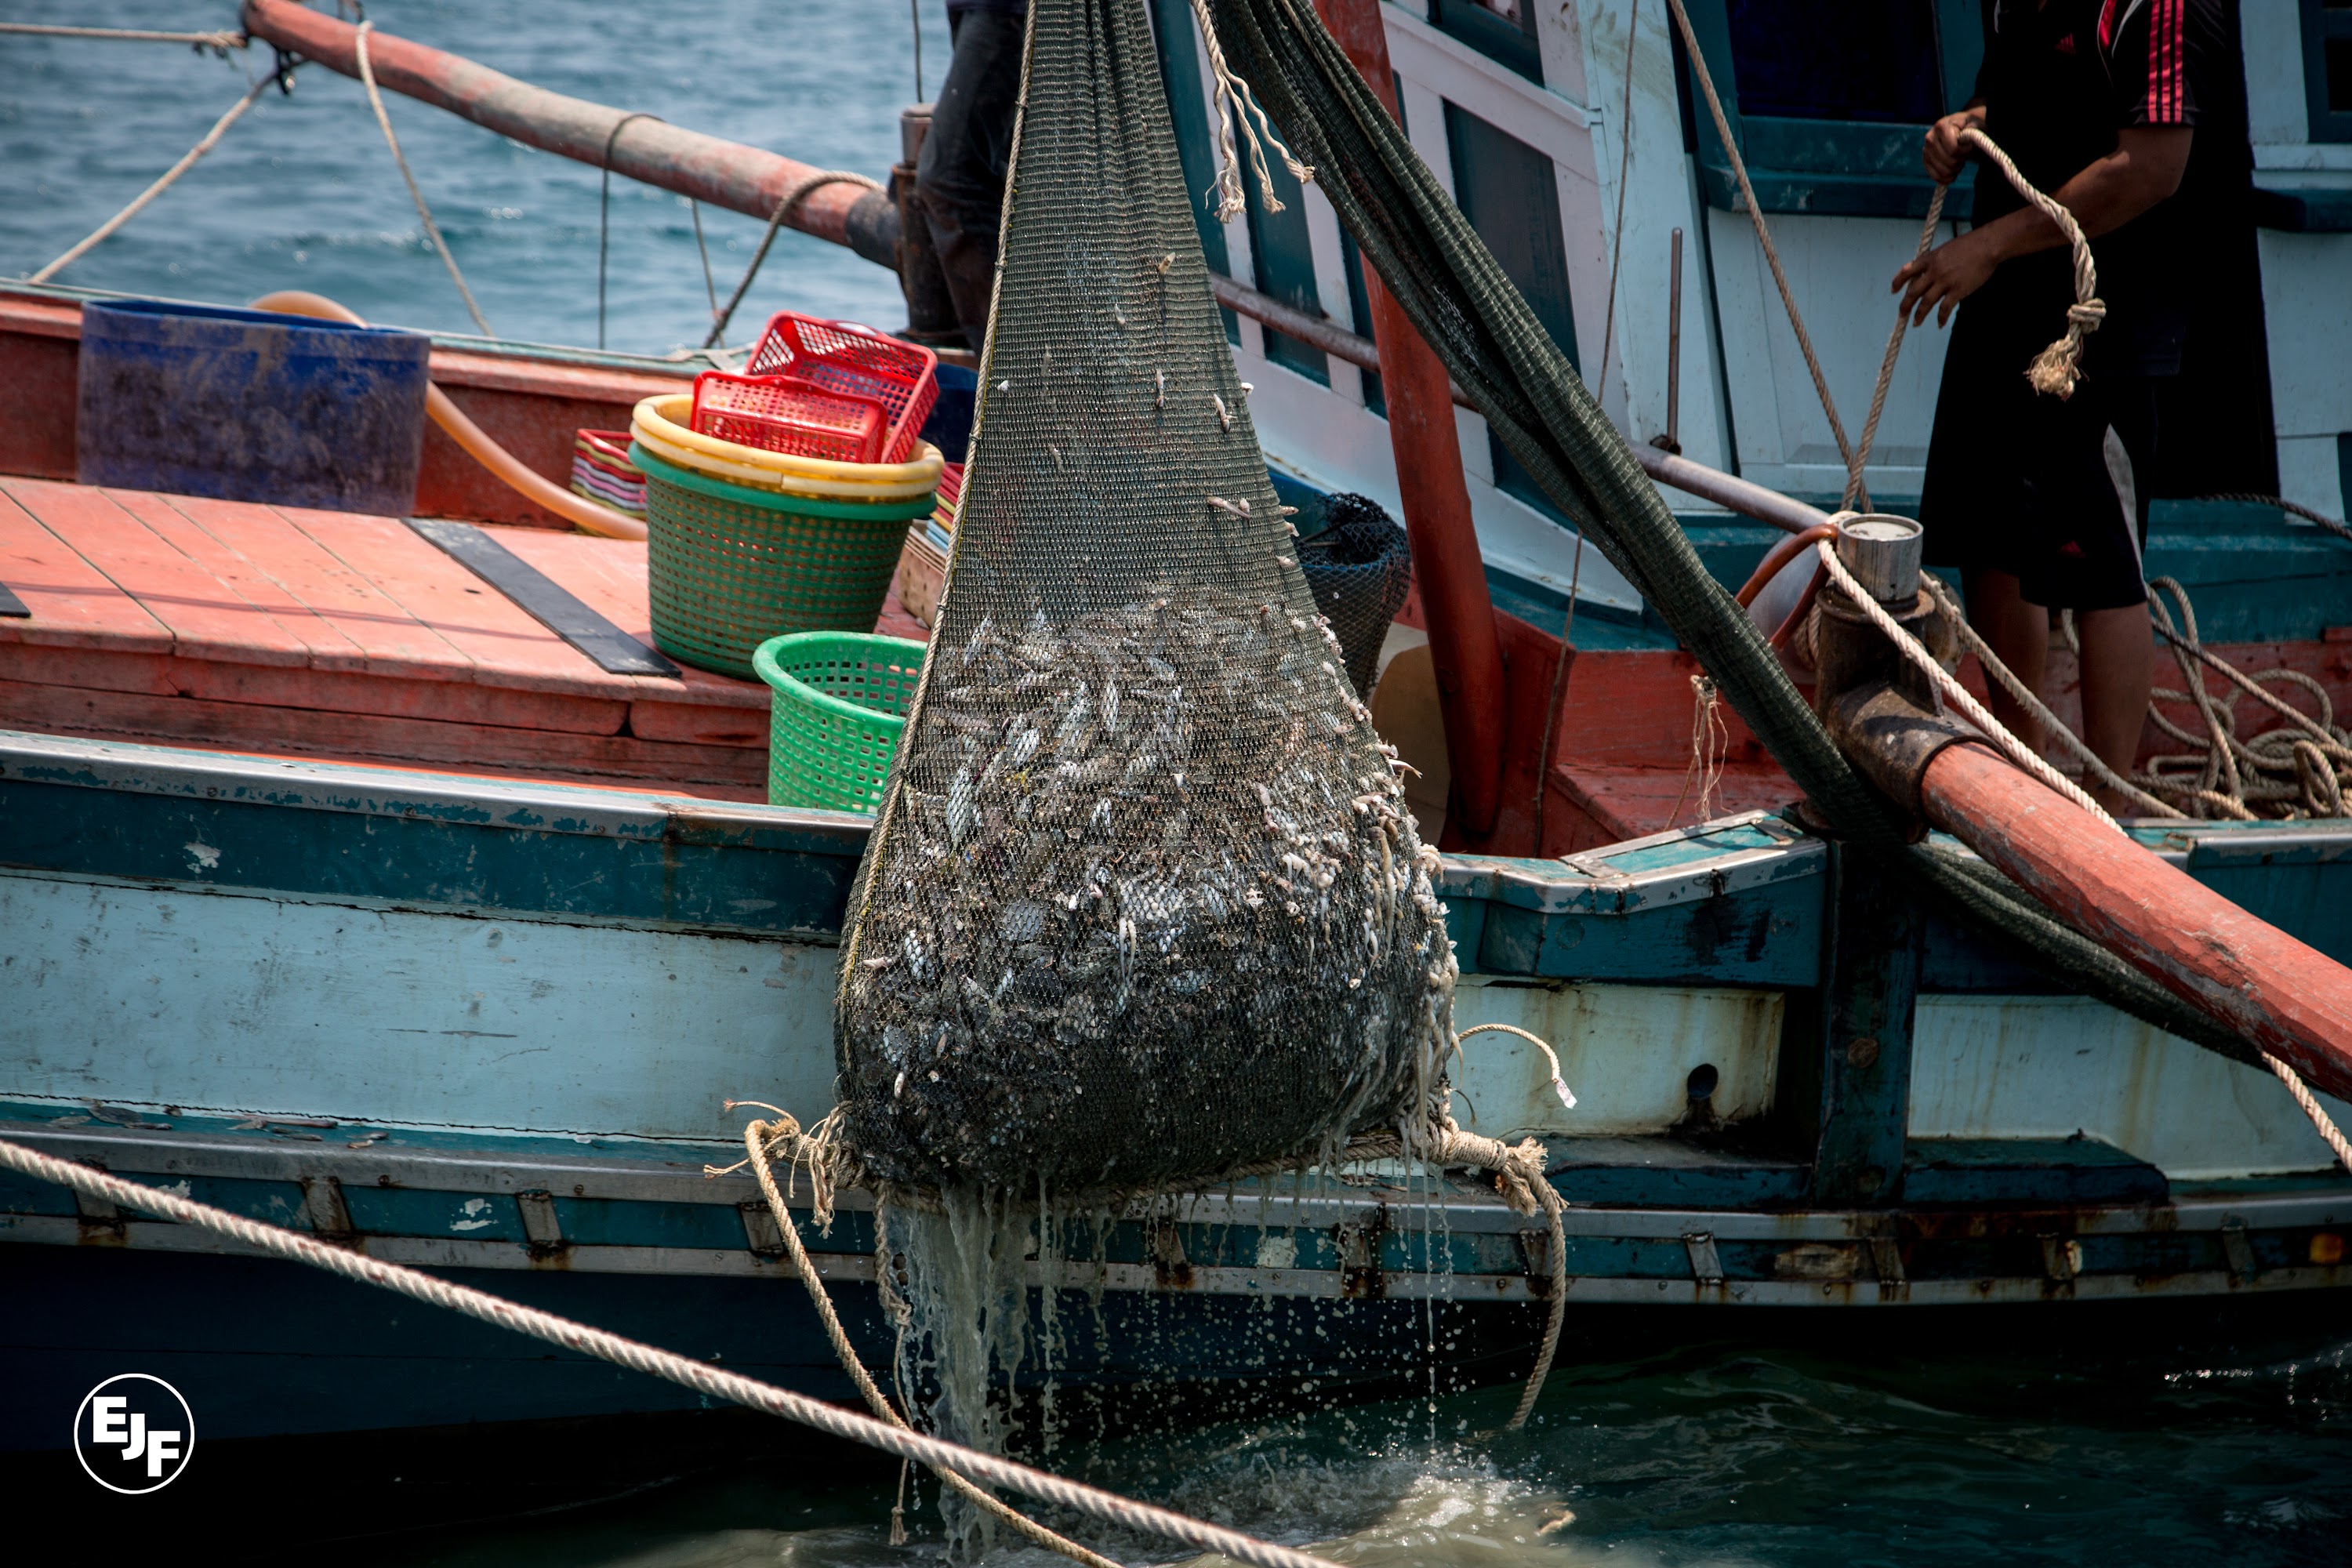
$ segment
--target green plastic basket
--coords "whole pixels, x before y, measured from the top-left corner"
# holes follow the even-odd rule
[[[871,813],[877,812],[907,711],[913,702],[926,648],[922,643],[869,634],[820,631],[776,637],[761,644],[752,655],[757,673],[772,689],[768,803]]]
[[[877,504],[814,499],[749,489],[684,469],[632,443],[631,458],[646,475],[651,627],[656,647],[677,660],[744,679],[754,679],[753,651],[779,634],[819,630],[871,632],[890,588],[909,520],[931,513],[930,495]]]

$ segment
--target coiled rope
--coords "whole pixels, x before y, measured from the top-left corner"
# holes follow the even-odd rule
[[[284,74],[267,76],[253,83],[248,89],[173,166],[91,234],[28,278],[29,283],[44,283],[111,236],[169,188],[213,148],[233,124],[242,118],[267,88],[286,79]]]
[[[425,231],[443,260],[472,319],[484,337],[496,337],[479,308],[436,220],[400,146],[382,99],[372,68],[368,43],[373,22],[362,19],[355,30],[354,40],[357,67],[373,112],[418,212]]]
[[[938,1469],[958,1471],[1124,1528],[1146,1531],[1263,1568],[1335,1568],[1328,1561],[835,1406],[818,1400],[402,1266],[395,1265],[46,1153],[10,1140],[0,1140],[0,1166],[128,1207],[207,1230],[264,1253],[379,1288],[694,1389],[699,1393],[794,1421]]]

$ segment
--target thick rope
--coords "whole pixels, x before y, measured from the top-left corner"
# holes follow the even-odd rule
[[[262,1252],[396,1293],[694,1389],[709,1396],[765,1412],[942,1470],[953,1469],[1124,1528],[1143,1531],[1264,1568],[1335,1568],[1328,1561],[834,1406],[818,1400],[402,1266],[390,1264],[204,1204],[47,1154],[12,1141],[0,1140],[0,1167],[219,1235]]]
[[[873,192],[883,188],[868,176],[850,171],[827,170],[815,172],[788,188],[773,210],[761,239],[743,276],[724,307],[714,312],[714,323],[702,346],[707,350],[719,346],[735,310],[739,308],[759,273],[786,216],[802,201],[824,184],[850,184]]]
[[[2352,1172],[2352,1146],[2302,1079],[2291,1067],[2277,1057],[2264,1052],[2263,1062],[2284,1084],[2333,1153],[2339,1165],[2348,1172]]]
[[[2204,500],[2253,503],[2273,507],[2315,524],[2348,541],[2352,541],[2352,526],[2311,508],[2278,496],[2248,492],[2225,492],[2194,498]]]
[[[226,50],[248,48],[249,37],[236,28],[198,32],[183,32],[109,28],[45,24],[0,23],[0,34],[187,44],[200,50],[209,49],[226,58]]]
[[[479,308],[435,218],[400,146],[382,99],[372,68],[369,47],[372,21],[362,20],[354,32],[356,65],[376,119],[410,193],[425,232],[443,260],[472,319],[484,337],[496,337]]]
[[[1932,574],[1922,573],[1922,579],[1944,620],[1953,629],[1968,650],[1975,654],[1989,678],[1998,683],[2043,730],[2060,742],[2107,787],[2126,795],[2158,816],[2184,818],[2187,815],[2115,771],[2052,711],[1999,657],[1969,623],[1964,611],[1947,586]]]
[[[1838,558],[1832,541],[1821,541],[1814,547],[1831,581],[1836,584],[1908,660],[1929,676],[1941,694],[2016,766],[2067,800],[2096,816],[2119,834],[2123,828],[2090,795],[2051,766],[2002,725],[1935,658],[1934,655],[1880,606]]]
[[[1741,195],[1842,458],[1851,473],[1856,468],[1855,448],[1848,440],[1822,368],[1753,190],[1744,161],[1731,131],[1699,43],[1682,0],[1667,0],[1685,46],[1687,58],[1705,98],[1720,142],[1728,158]],[[1865,492],[1861,498],[1866,509],[1869,500]]]
[[[2076,301],[2068,309],[2066,333],[2044,349],[2027,367],[2027,379],[2037,392],[2068,399],[2076,384],[2084,337],[2102,323],[2105,307],[2096,296],[2096,269],[2089,242],[2074,216],[2065,206],[2031,184],[2006,153],[1982,131],[1971,128],[1961,132],[1960,140],[1983,153],[2019,194],[2057,226],[2069,247]]]
[[[115,233],[193,167],[252,106],[263,91],[279,79],[272,75],[257,81],[175,164],[109,220],[65,253],[30,276],[28,282],[44,283]]]
[[[745,1143],[749,1162],[782,1236],[796,1274],[803,1282],[836,1357],[875,1416],[904,1431],[914,1429],[887,1400],[864,1367],[801,1240],[796,1221],[777,1185],[769,1160],[771,1141],[794,1150],[803,1136],[795,1120],[780,1110],[778,1121],[751,1121],[745,1129]],[[942,1481],[1032,1541],[1092,1568],[1120,1568],[1119,1564],[1057,1533],[1015,1510],[951,1469],[937,1469]],[[900,1500],[894,1509],[893,1537],[903,1542],[903,1479]]]
[[[1849,458],[1847,479],[1841,501],[1841,510],[1871,510],[1863,474],[1880,424],[1892,377],[1911,318],[1910,309],[1899,306],[1883,356],[1869,409],[1857,446]],[[1915,250],[1914,261],[1925,257],[1932,247],[1949,185],[1942,183],[1935,187]]]

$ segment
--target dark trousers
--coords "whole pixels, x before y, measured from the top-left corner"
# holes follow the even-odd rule
[[[918,162],[917,189],[948,287],[968,342],[974,351],[983,347],[999,242],[1006,175],[1012,154],[1025,37],[1025,18],[995,11],[966,10],[951,14],[953,53]]]

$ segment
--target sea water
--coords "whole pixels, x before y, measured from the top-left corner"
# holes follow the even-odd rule
[[[1795,1331],[1733,1311],[1659,1309],[1637,1323],[1649,1353],[1572,1315],[1565,1354],[1527,1432],[1496,1436],[1517,1390],[1323,1409],[1054,1452],[1055,1468],[1356,1564],[2342,1564],[2352,1555],[2352,1329],[2310,1310],[2291,1324],[2123,1312],[2080,1323],[2078,1307],[2003,1308],[1993,1342],[1979,1311],[1841,1310]],[[917,92],[908,11],[898,0],[372,0],[367,11],[384,30],[457,51],[534,83],[831,166],[880,174],[897,156],[896,113]],[[286,99],[273,91],[170,194],[59,279],[95,288],[236,303],[285,287],[325,292],[379,321],[457,332],[472,327],[416,216],[357,83],[313,66]],[[846,1455],[814,1466],[753,1463],[670,1477],[654,1456],[640,1487],[558,1513],[339,1543],[339,1560],[488,1568],[700,1568],[938,1563],[943,1552],[933,1488],[922,1487],[909,1548],[886,1545],[896,1468]],[[224,63],[170,47],[0,38],[0,272],[28,274],[99,225],[195,142],[269,59],[265,49]],[[595,343],[599,175],[394,95],[386,102],[415,173],[493,328],[515,340]],[[689,208],[676,196],[616,181],[611,190],[605,339],[614,349],[658,353],[701,341],[709,310]],[[888,325],[903,319],[894,279],[845,251],[786,232],[739,317],[732,341],[782,305]],[[103,8],[4,0],[0,16],[181,29],[234,26],[235,6],[216,0],[111,0]],[[716,289],[729,293],[759,238],[754,219],[703,211]],[[939,0],[923,0],[925,93],[936,92],[948,46]],[[354,1528],[363,1535],[399,1524],[354,1476]],[[1178,1554],[1055,1520],[1129,1562]],[[1006,1551],[1022,1568],[1059,1559]]]

